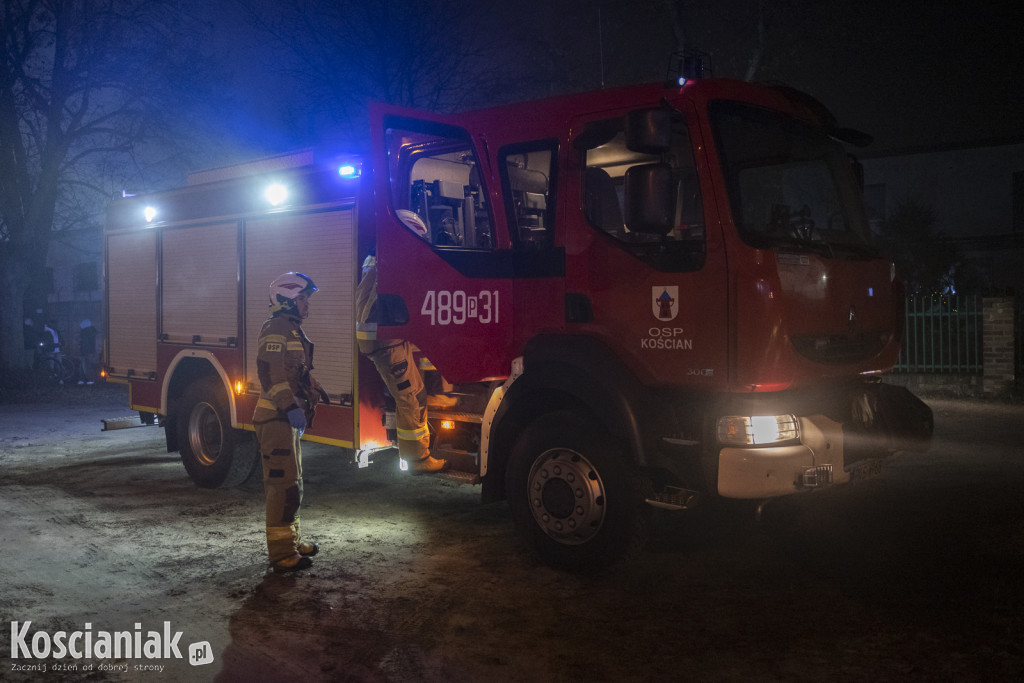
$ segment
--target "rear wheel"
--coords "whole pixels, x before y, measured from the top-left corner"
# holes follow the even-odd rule
[[[258,459],[258,448],[253,434],[230,428],[230,413],[225,392],[221,383],[213,379],[204,379],[191,384],[182,397],[176,422],[180,457],[189,476],[201,488],[233,487],[246,480],[255,467]]]
[[[69,383],[78,378],[78,368],[76,362],[66,356],[61,357],[60,365],[61,381]]]
[[[647,509],[644,503],[644,480],[611,436],[591,421],[571,412],[560,412],[542,417],[529,425],[513,449],[507,472],[507,494],[515,522],[521,534],[545,563],[563,569],[584,572],[599,571],[634,554],[644,546],[647,529]]]
[[[34,369],[36,376],[41,383],[48,386],[52,385],[56,385],[62,382],[62,370],[60,362],[54,357],[48,357],[38,360],[35,365]]]

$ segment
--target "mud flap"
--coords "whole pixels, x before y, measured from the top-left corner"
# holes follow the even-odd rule
[[[860,422],[871,432],[879,436],[884,436],[889,451],[925,451],[930,447],[934,426],[932,410],[920,399],[904,387],[879,383],[869,387],[854,409]]]

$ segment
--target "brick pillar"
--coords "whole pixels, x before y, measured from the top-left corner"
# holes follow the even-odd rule
[[[993,297],[983,299],[983,395],[990,396],[1002,394],[1010,389],[1014,381],[1014,297]]]

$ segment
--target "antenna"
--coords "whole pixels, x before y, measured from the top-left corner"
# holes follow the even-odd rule
[[[599,1],[597,7],[598,28],[600,67],[600,83],[601,89],[604,89],[605,85],[604,63],[603,52],[603,42],[602,19],[601,6]]]

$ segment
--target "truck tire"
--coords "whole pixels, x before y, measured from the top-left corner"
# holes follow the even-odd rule
[[[648,509],[644,502],[644,481],[613,438],[592,421],[572,412],[559,412],[544,416],[529,424],[513,448],[506,473],[506,491],[514,522],[522,536],[544,562],[556,568],[585,573],[598,572],[635,554],[645,544],[648,525]]]
[[[230,413],[224,389],[219,381],[207,378],[192,383],[185,391],[179,403],[179,411],[176,422],[180,457],[187,472],[196,485],[201,488],[213,488],[237,486],[247,479],[255,467],[258,460],[258,448],[253,434],[230,427]]]

